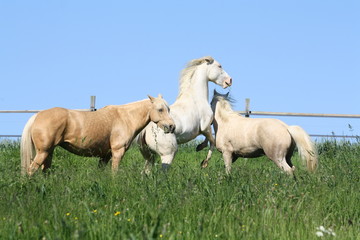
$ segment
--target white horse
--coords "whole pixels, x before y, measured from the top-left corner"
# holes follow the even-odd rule
[[[309,171],[315,171],[318,164],[316,149],[308,134],[300,126],[289,126],[283,122],[277,119],[255,119],[243,117],[232,109],[229,100],[228,94],[223,95],[214,91],[214,96],[211,102],[211,106],[214,113],[214,121],[213,123],[215,132],[216,148],[222,153],[227,174],[231,172],[231,165],[238,157],[253,158],[265,155],[273,161],[277,166],[288,174],[293,175],[295,168],[290,161],[296,144],[302,160],[306,160],[306,164]],[[206,161],[203,165],[207,165]]]
[[[154,163],[154,152],[160,155],[161,159],[162,165],[165,168],[171,164],[176,153],[179,144],[185,143],[195,138],[202,133],[210,142],[210,152],[207,156],[211,156],[215,142],[211,129],[211,124],[213,120],[213,113],[208,101],[208,83],[209,81],[226,88],[232,84],[232,78],[225,72],[220,64],[211,57],[203,57],[189,62],[186,68],[182,70],[180,78],[180,87],[178,96],[174,104],[170,105],[170,114],[174,121],[176,126],[174,134],[164,134],[164,131],[151,122],[138,136],[138,142],[141,152],[145,159],[145,173],[149,173],[151,167]],[[207,146],[207,141],[202,146],[198,147],[198,151]]]

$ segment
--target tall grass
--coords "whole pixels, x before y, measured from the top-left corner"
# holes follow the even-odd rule
[[[207,169],[200,169],[200,163],[206,155],[204,151],[196,153],[192,144],[181,147],[170,169],[165,173],[160,169],[160,165],[155,166],[151,175],[145,176],[141,174],[144,163],[140,154],[136,147],[130,149],[121,163],[119,172],[114,177],[111,173],[110,166],[102,170],[97,168],[97,159],[78,157],[59,148],[55,151],[51,173],[45,175],[39,172],[31,178],[20,177],[19,143],[2,141],[0,145],[0,239],[318,239],[316,232],[318,227],[323,226],[327,229],[331,228],[336,235],[336,239],[360,239],[360,143],[326,141],[318,144],[320,156],[320,166],[316,174],[310,174],[305,171],[295,154],[294,163],[297,167],[297,182],[284,174],[270,161],[265,158],[251,159],[240,159],[233,165],[232,176],[226,176],[220,153],[215,153]],[[330,234],[325,233],[324,238],[333,238]]]

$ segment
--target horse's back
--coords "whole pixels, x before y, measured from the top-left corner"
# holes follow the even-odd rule
[[[263,149],[275,143],[275,142],[282,145],[287,145],[291,144],[291,137],[287,130],[287,125],[281,121],[276,119],[246,118],[239,116],[234,116],[226,122],[220,122],[216,136],[216,143],[217,147],[231,150],[232,151],[239,151],[245,154],[257,151],[259,149]]]
[[[99,111],[91,112],[85,112],[73,110],[69,110],[69,116],[67,120],[67,124],[65,133],[65,137],[68,141],[75,138],[90,139],[94,139],[109,138],[113,127],[113,121],[116,117],[116,112],[109,108],[106,109],[100,109]]]
[[[288,131],[288,125],[286,125],[283,121],[276,119],[267,118],[263,119],[258,119],[257,122],[257,136],[263,147],[265,147],[269,146],[274,147],[273,145],[276,144],[278,147],[279,145],[284,146],[284,148],[290,147],[290,146],[292,142],[292,138],[289,132]]]

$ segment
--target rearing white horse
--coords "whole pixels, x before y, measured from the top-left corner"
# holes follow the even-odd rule
[[[208,83],[209,81],[226,88],[232,84],[232,78],[225,72],[220,64],[211,57],[202,57],[204,58],[195,59],[189,62],[186,68],[181,71],[179,93],[175,103],[170,106],[170,114],[174,121],[176,126],[174,134],[164,134],[163,130],[151,123],[139,134],[137,143],[140,145],[140,150],[146,161],[145,166],[145,172],[148,173],[155,160],[154,152],[160,155],[163,168],[171,164],[178,148],[178,144],[186,143],[201,134],[205,136],[210,142],[210,150],[206,159],[210,158],[215,145],[215,141],[212,135],[211,126],[213,119],[213,113],[208,101]],[[201,149],[207,145],[207,140],[203,145],[196,150]]]

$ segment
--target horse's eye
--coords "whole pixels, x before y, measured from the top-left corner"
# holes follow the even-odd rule
[[[161,114],[163,111],[163,109],[162,108],[158,110]]]
[[[221,64],[220,66],[219,64],[219,68],[222,68]]]

